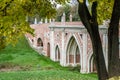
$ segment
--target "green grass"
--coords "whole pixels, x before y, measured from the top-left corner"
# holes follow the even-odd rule
[[[22,72],[24,71],[14,72],[8,72],[0,73],[0,80],[97,80],[95,75],[91,74],[84,74],[83,76],[83,74],[67,71],[59,70],[55,71],[57,70],[44,70],[40,71],[28,71]]]
[[[10,45],[8,46],[4,49],[0,51],[0,80],[97,80],[97,78],[96,74],[80,74],[77,70],[73,71],[71,69],[62,67],[60,65],[58,62],[54,62],[49,59],[49,58],[39,54],[29,47],[27,40],[23,37],[19,40],[18,44],[14,47]]]
[[[31,70],[35,70],[39,68],[41,69],[48,68],[57,68],[55,69],[63,68],[58,64],[60,63],[53,62],[47,57],[46,57],[42,55],[40,55],[32,49],[30,48],[25,38],[23,37],[24,38],[20,39],[18,45],[17,43],[15,47],[14,47],[10,45],[5,48],[4,50],[0,51],[0,65],[8,64],[8,63],[13,65],[15,65],[11,67],[18,66],[19,66],[26,69],[29,68]]]

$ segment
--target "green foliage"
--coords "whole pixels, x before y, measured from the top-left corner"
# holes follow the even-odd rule
[[[15,47],[14,47],[10,45],[8,46],[4,49],[0,51],[0,70],[2,69],[6,69],[6,70],[7,72],[0,72],[0,80],[97,80],[97,75],[95,74],[80,74],[77,70],[77,72],[72,69],[73,70],[72,71],[68,71],[71,70],[71,69],[65,68],[60,66],[58,62],[54,62],[52,61],[47,57],[40,55],[32,49],[30,47],[27,41],[24,37],[21,37]],[[10,71],[9,72],[7,70],[9,70],[11,69],[15,71]],[[16,72],[15,70],[17,70]],[[78,71],[78,68],[77,69]]]
[[[1,55],[0,60],[0,62],[3,62],[8,61],[13,59],[12,55],[11,54],[5,55],[7,54],[1,54],[0,57]]]
[[[6,37],[5,38],[5,43],[3,44],[8,45],[10,43],[11,43],[15,44],[20,36],[26,33],[30,33],[33,34],[33,29],[31,29],[28,22],[26,22],[26,16],[33,16],[38,15],[42,18],[47,18],[45,17],[49,18],[51,17],[53,18],[56,12],[56,10],[54,6],[53,2],[52,2],[49,0],[0,0],[0,37]],[[56,0],[57,3],[61,3],[62,4],[66,2],[66,0]],[[5,48],[1,45],[2,41],[1,41],[0,40],[0,44],[1,48]],[[0,39],[1,40],[1,38]]]
[[[59,7],[57,10],[56,16],[56,20],[59,21],[61,21],[61,18],[64,12],[64,8],[63,7]]]
[[[57,9],[57,20],[60,21],[61,21],[61,18],[63,15],[64,12],[66,16],[66,21],[69,21],[69,17],[71,9],[71,6],[68,4],[65,5]]]
[[[13,0],[15,1],[11,0],[3,0],[1,1],[0,2],[0,33],[1,37],[5,37],[4,40],[5,40],[4,44],[6,44],[6,45],[10,43],[14,43],[14,44],[16,43],[18,38],[27,32],[32,33],[33,31],[29,26],[29,25],[26,21],[25,16],[26,18],[26,13],[24,13],[23,8],[22,9],[20,2],[19,4],[18,0]]]
[[[92,3],[92,2],[97,1],[98,2],[97,11],[98,21],[100,24],[103,23],[103,20],[107,20],[111,18],[111,15],[112,13],[114,0],[89,0],[90,4],[91,7]]]
[[[77,5],[73,5],[67,4],[63,6],[62,6],[57,9],[56,19],[57,21],[61,21],[61,18],[64,12],[66,15],[66,21],[69,21],[70,15],[71,14],[72,14],[73,20],[74,21],[79,21],[80,20],[79,17],[78,13],[76,12],[78,12],[77,7]]]
[[[78,14],[78,5],[73,5],[71,8],[70,14],[71,12],[73,19],[73,21],[80,21],[80,18]]]
[[[0,79],[3,80],[97,80],[97,76],[94,74],[84,74],[84,75],[79,73],[69,72],[71,71],[56,70],[42,70],[40,71],[26,71],[12,72],[0,72]]]
[[[111,16],[113,8],[114,0],[87,0],[89,1],[89,5],[88,8],[90,9],[90,13],[91,13],[91,9],[93,2],[97,1],[98,4],[97,9],[97,16],[98,18],[97,19],[99,24],[102,24],[104,20],[107,20],[111,18]],[[79,0],[79,2],[80,2],[84,0]]]
[[[22,69],[20,70],[26,70],[30,69],[33,70],[42,69],[40,70],[49,69],[65,69],[63,68],[58,64],[60,63],[54,62],[53,62],[47,57],[40,55],[32,49],[31,48],[28,43],[26,39],[23,37],[21,37],[18,41],[18,42],[15,46],[9,45],[4,49],[0,51],[0,66],[4,65],[4,66],[9,63],[9,65],[15,65],[14,66],[14,67],[12,66],[13,69],[15,67],[18,66]]]
[[[69,0],[54,0],[56,3],[61,4],[66,4],[64,3],[71,1]]]

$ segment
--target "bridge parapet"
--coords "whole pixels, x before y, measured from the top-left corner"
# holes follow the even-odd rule
[[[32,44],[37,45],[37,41],[40,37],[43,42],[43,48],[41,48],[44,55],[50,57],[53,61],[57,61],[60,60],[60,64],[63,66],[70,65],[71,63],[74,67],[79,61],[79,63],[81,66],[81,72],[83,73],[90,72],[93,70],[88,68],[92,68],[92,61],[93,61],[91,57],[92,57],[92,46],[90,38],[86,29],[81,22],[65,22],[65,24],[62,24],[62,22],[52,22],[54,23],[49,23],[41,24],[31,25],[34,30],[35,28],[35,36],[30,40],[34,39],[32,43]],[[107,28],[105,25],[100,25],[99,28],[101,39],[103,43],[104,50],[105,54],[107,52],[107,48],[106,44],[107,44],[106,40]],[[35,50],[41,51],[39,47],[37,46],[38,48]],[[107,57],[107,53],[103,56]],[[107,58],[106,59],[106,64],[107,62]],[[91,63],[89,63],[90,61],[91,59]],[[55,47],[58,46],[58,48]],[[76,54],[77,52],[77,56]],[[58,59],[59,58],[61,59]]]

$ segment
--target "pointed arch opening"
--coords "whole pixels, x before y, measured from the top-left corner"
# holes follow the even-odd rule
[[[60,50],[58,46],[58,44],[55,49],[55,57],[56,61],[60,61]]]
[[[80,63],[80,52],[78,47],[77,45],[76,52],[76,63]]]
[[[92,55],[89,61],[89,72],[93,72],[96,73],[97,72],[96,68],[95,59],[93,55]]]
[[[38,38],[37,43],[38,48],[39,47],[43,47],[43,42],[41,38]]]
[[[47,43],[47,56],[50,57],[50,43]]]
[[[74,37],[75,36],[72,36],[69,41],[67,48],[66,55],[66,63],[69,65],[73,65],[74,66],[78,64],[80,64],[80,51],[77,43]]]

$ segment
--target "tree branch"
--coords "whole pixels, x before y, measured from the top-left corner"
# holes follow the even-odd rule
[[[90,22],[91,16],[89,12],[85,3],[83,3],[79,2],[79,0],[77,0],[78,2],[78,11],[80,18],[83,24],[84,26],[85,24],[85,26],[89,33],[90,29]]]
[[[97,1],[95,1],[94,3],[93,1],[92,8],[92,20],[95,22],[97,22],[97,9],[96,11],[97,5]]]

